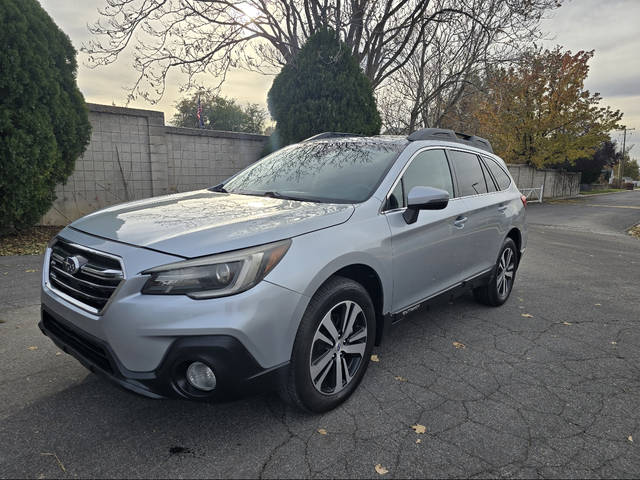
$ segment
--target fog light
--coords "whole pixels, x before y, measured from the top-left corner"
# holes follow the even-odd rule
[[[186,376],[189,383],[197,389],[204,391],[211,391],[215,389],[216,385],[216,376],[210,367],[201,362],[193,362],[188,367]]]

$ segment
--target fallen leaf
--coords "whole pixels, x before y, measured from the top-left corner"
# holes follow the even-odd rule
[[[456,349],[465,349],[466,347],[466,345],[460,342],[455,341],[454,340],[453,345]]]
[[[400,376],[395,376],[394,379],[398,381],[405,382],[408,380],[404,377]]]
[[[609,342],[613,345],[617,345],[617,343],[618,342],[614,341]]]
[[[629,438],[627,438],[629,442],[633,443],[633,438],[630,434],[628,437]]]
[[[38,347],[36,346],[31,346],[27,347],[28,349],[29,350],[34,351],[38,349]]]
[[[526,307],[522,306],[518,306],[519,309],[523,309]]]
[[[389,471],[380,464],[376,464],[375,467],[376,472],[380,475],[383,475],[387,473]]]
[[[523,298],[518,297],[518,299],[521,303],[523,300]]]
[[[378,355],[374,354],[370,356],[372,357],[370,358],[372,362],[379,362],[379,358]]]
[[[416,439],[416,442],[415,443],[417,444],[421,443],[422,440],[420,439]]]
[[[593,305],[597,306],[601,306],[601,304],[599,303],[597,303]]]
[[[62,352],[58,351],[54,354],[57,356],[63,355],[62,354]]]
[[[323,428],[320,428],[316,431],[320,434],[323,435],[327,435],[327,430]]]
[[[573,324],[569,322],[564,321],[566,322],[563,322],[563,325],[567,325],[568,326]]]
[[[27,273],[32,273],[38,271],[34,269],[28,269],[24,271]]]
[[[410,427],[418,434],[423,434],[426,432],[426,428],[425,426],[420,424],[417,424]]]
[[[11,255],[23,255],[40,254],[44,253],[46,246],[49,242],[60,230],[61,226],[40,226],[6,236],[3,236],[0,240],[0,256]]]
[[[523,317],[526,318],[533,318],[533,315],[526,313],[524,313],[520,315]]]

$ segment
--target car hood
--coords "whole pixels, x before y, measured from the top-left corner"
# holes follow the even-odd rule
[[[124,204],[97,211],[72,223],[71,227],[89,234],[185,257],[195,257],[223,252],[258,245],[296,236],[342,223],[349,219],[354,210],[353,205],[315,203],[245,195],[218,193],[206,190],[153,198]]]

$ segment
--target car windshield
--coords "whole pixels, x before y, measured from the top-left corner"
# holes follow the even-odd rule
[[[394,161],[405,146],[405,142],[378,139],[374,140],[363,138],[344,141],[317,141],[293,145],[279,150],[250,166],[233,177],[226,183],[213,189],[234,193],[269,196],[279,198],[334,203],[361,203],[371,196]]]

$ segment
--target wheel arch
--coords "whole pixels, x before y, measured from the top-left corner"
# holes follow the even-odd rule
[[[375,344],[379,345],[381,341],[388,322],[388,315],[384,315],[385,299],[385,289],[381,278],[375,268],[368,264],[364,263],[354,263],[343,266],[327,276],[323,283],[334,277],[338,276],[351,279],[363,286],[369,295],[373,303],[376,317],[376,337]]]
[[[517,259],[519,264],[522,253],[521,251],[522,245],[522,233],[517,227],[513,227],[508,231],[506,238],[511,238],[516,245],[517,251]]]

